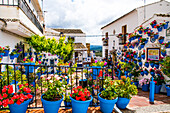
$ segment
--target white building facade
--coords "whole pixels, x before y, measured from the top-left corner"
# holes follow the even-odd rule
[[[19,42],[25,42],[26,38],[27,38],[34,34],[38,35],[43,36],[43,28],[44,18],[42,8],[40,5],[41,3],[37,0],[0,0],[0,40],[0,46],[4,47],[5,46],[10,46],[10,47],[11,52]],[[4,57],[2,61],[3,62],[10,62],[10,61],[9,57]],[[27,48],[28,47],[25,47],[25,52]],[[16,59],[15,60],[16,62]]]
[[[144,27],[149,25],[149,22],[155,18],[157,18],[153,16],[156,14],[170,14],[170,4],[169,2],[164,0],[160,0],[160,1],[150,4],[140,7],[136,8],[128,13],[124,15],[110,23],[101,28],[103,36],[104,35],[105,35],[105,39],[103,39],[103,45],[102,56],[103,58],[108,56],[110,51],[111,51],[114,49],[118,50],[122,49],[123,45],[125,44],[127,40],[127,36],[126,34],[133,32],[134,32],[134,30],[145,22],[145,23]],[[123,38],[118,38],[117,35],[121,33],[122,35],[123,33]],[[165,18],[161,18],[162,20],[158,20],[163,22],[163,20]],[[108,38],[108,40],[104,40],[107,38]]]

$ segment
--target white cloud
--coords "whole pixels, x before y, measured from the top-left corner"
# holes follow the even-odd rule
[[[101,33],[100,28],[119,17],[137,7],[144,5],[144,1],[142,0],[44,0],[44,10],[48,11],[45,16],[46,24],[47,27],[64,28],[77,28],[81,29],[88,35],[92,35],[92,34],[96,35],[100,35]],[[91,38],[87,38],[87,42],[91,42],[91,44],[95,44],[100,45],[102,44],[101,37],[93,37],[95,38],[89,37]],[[158,1],[160,0],[146,0],[146,4]]]

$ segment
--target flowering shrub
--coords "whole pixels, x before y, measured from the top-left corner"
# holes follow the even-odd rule
[[[0,46],[0,53],[5,53],[5,50],[4,52],[5,48]]]
[[[90,100],[91,99],[90,94],[91,96],[90,91],[87,90],[87,88],[82,88],[82,86],[77,86],[79,87],[73,88],[73,92],[74,93],[70,94],[70,98],[71,97],[76,100],[83,101]]]
[[[52,75],[45,76],[41,76],[42,80],[41,78],[42,85],[44,89],[43,95],[43,99],[50,101],[56,101],[61,99],[63,94],[68,87],[67,88],[67,83],[66,78],[61,78],[60,76],[51,74]]]
[[[28,93],[31,93],[31,89],[29,87],[28,89],[28,84],[22,84],[18,86],[20,87],[19,92],[15,93],[13,93],[14,89],[13,91],[13,87],[12,85],[4,86],[2,90],[2,96],[0,93],[0,106],[7,107],[8,104],[13,104],[15,103],[19,105],[25,101],[32,98],[33,96],[30,94]]]
[[[95,63],[92,63],[92,66],[98,66],[102,67],[107,65],[107,62],[100,61],[102,62],[95,60]]]
[[[102,97],[104,99],[111,100],[116,99],[118,95],[116,93],[117,91],[115,82],[109,77],[107,77],[104,82],[104,86],[105,90],[102,91],[100,95],[100,97]]]
[[[142,86],[143,85],[149,84],[150,79],[148,78],[141,78],[143,79],[139,80],[139,84]]]
[[[33,62],[31,63],[35,62],[33,60],[33,58],[28,59],[30,58],[24,58],[22,62],[23,63],[30,63]]]
[[[132,95],[137,95],[138,91],[136,86],[133,84],[131,84],[131,81],[129,77],[125,78],[121,79],[123,80],[116,81],[116,90],[117,88],[116,92],[119,98],[120,97],[126,98],[130,99]]]
[[[165,83],[164,78],[162,75],[155,75],[154,78],[155,85],[163,85],[161,84]]]

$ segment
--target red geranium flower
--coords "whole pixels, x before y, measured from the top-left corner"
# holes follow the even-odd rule
[[[8,96],[5,92],[3,95],[3,98],[6,98]]]
[[[16,104],[20,105],[21,103],[21,101],[19,100],[17,100]]]

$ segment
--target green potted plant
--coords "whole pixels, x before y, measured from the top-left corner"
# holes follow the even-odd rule
[[[73,89],[73,93],[70,94],[70,96],[72,107],[72,112],[75,113],[86,113],[88,109],[88,105],[89,107],[91,100],[92,102],[93,97],[91,95],[89,90],[86,89],[88,88],[82,88],[82,86],[78,86],[74,88]]]
[[[117,91],[116,92],[118,96],[118,100],[116,104],[117,107],[121,109],[125,109],[133,95],[137,95],[138,91],[136,86],[131,84],[131,81],[129,77],[123,79],[122,80],[116,81],[116,87]]]
[[[100,110],[104,113],[111,113],[113,110],[114,106],[118,99],[117,97],[118,97],[117,93],[116,93],[117,91],[115,83],[110,77],[108,77],[105,79],[105,83],[104,86],[105,90],[101,91],[102,92],[98,94],[98,98],[100,102]]]
[[[64,98],[63,93],[65,93],[66,88],[67,84],[66,80],[63,77],[62,81],[61,78],[57,75],[55,75],[51,74],[50,76],[46,77],[43,76],[41,80],[43,88],[45,89],[45,93],[44,91],[43,94],[41,97],[41,101],[42,101],[45,113],[57,113],[61,104],[61,102],[62,102]]]

